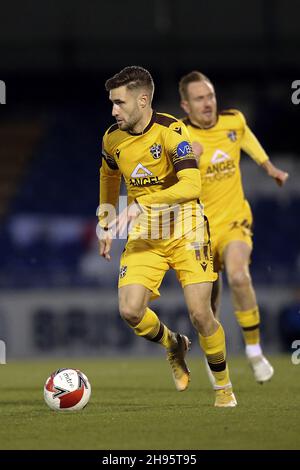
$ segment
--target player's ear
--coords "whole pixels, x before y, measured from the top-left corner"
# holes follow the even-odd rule
[[[147,94],[143,93],[141,93],[138,98],[138,101],[141,108],[145,108],[148,105],[149,101],[149,96]]]
[[[189,114],[190,110],[188,103],[186,100],[182,100],[180,104],[182,108],[186,114]]]

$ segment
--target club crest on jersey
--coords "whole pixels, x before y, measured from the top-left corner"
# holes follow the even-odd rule
[[[119,277],[121,278],[125,277],[125,276],[127,272],[127,266],[121,266],[120,269]]]
[[[161,156],[162,150],[162,146],[159,144],[154,143],[150,148],[150,152],[152,155],[154,159],[159,159]]]
[[[182,158],[192,153],[191,145],[186,141],[181,141],[177,146],[176,152],[178,157],[181,158]]]
[[[235,142],[237,139],[237,135],[236,131],[232,130],[227,133],[227,137],[233,142]]]

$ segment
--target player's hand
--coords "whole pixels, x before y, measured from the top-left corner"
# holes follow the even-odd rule
[[[198,165],[199,165],[200,157],[202,155],[203,151],[203,147],[199,142],[195,141],[193,142],[192,143],[192,147],[195,157],[196,160]]]
[[[272,175],[276,182],[279,186],[283,186],[286,182],[289,177],[289,175],[288,173],[283,171],[279,169],[276,169],[276,171],[274,175]]]
[[[286,182],[290,175],[286,172],[281,170],[275,166],[269,161],[268,161],[263,164],[263,166],[266,170],[269,176],[271,176],[276,182],[279,186],[283,186]]]
[[[129,233],[135,222],[138,216],[142,213],[142,209],[140,207],[137,203],[133,202],[119,214],[117,218],[110,225],[110,227],[116,235],[119,234],[119,235],[126,234],[126,230],[127,228]]]
[[[107,261],[111,260],[110,252],[112,244],[113,235],[111,230],[109,229],[107,230],[101,229],[100,238],[99,236],[100,244],[100,256],[104,257]]]

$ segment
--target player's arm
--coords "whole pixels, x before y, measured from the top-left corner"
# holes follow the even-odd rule
[[[241,147],[243,151],[247,153],[256,163],[262,166],[270,177],[274,178],[278,185],[281,186],[285,183],[289,175],[285,172],[273,165],[265,151],[249,127],[245,123],[245,128],[241,143]]]
[[[268,160],[262,164],[263,169],[264,168],[268,175],[275,179],[276,183],[280,186],[283,186],[289,177],[289,174],[273,165],[270,160]]]
[[[196,160],[194,158],[193,166],[186,168],[178,169],[177,174],[179,182],[164,190],[138,197],[129,207],[124,210],[110,226],[118,233],[123,233],[129,223],[129,231],[130,228],[137,218],[143,211],[145,207],[150,207],[151,205],[164,204],[174,205],[197,199],[200,197],[201,182],[199,169],[198,169]]]
[[[138,197],[137,202],[142,205],[149,206],[153,204],[168,204],[170,205],[188,202],[199,198],[201,190],[201,181],[200,172],[190,143],[189,142],[189,136],[184,125],[183,124],[181,131],[182,131],[181,135],[170,128],[166,139],[166,149],[172,159],[173,165],[177,175],[178,182],[166,189]]]
[[[152,205],[163,204],[175,205],[197,199],[200,197],[200,191],[201,185],[200,172],[197,166],[196,160],[194,159],[193,167],[185,168],[178,170],[177,175],[179,182],[164,190],[139,197],[123,211],[111,225],[112,228],[118,233],[123,233],[129,223],[129,230],[137,218],[143,211],[145,207],[148,208]]]
[[[134,202],[119,215],[116,221],[116,231],[121,234],[128,224],[133,224],[137,218],[142,213],[143,207],[150,207],[151,205],[164,204],[175,205],[200,198],[201,184],[200,172],[189,141],[189,137],[183,124],[183,135],[178,134],[174,130],[169,129],[165,144],[166,150],[169,154],[172,160],[175,170],[177,174],[178,182],[166,189],[138,197]],[[175,128],[178,130],[178,126]]]
[[[200,173],[198,169],[196,160],[194,159],[193,167],[188,168],[177,171],[178,182],[168,188],[167,189],[150,194],[138,197],[136,200],[139,204],[147,206],[154,204],[169,204],[169,205],[182,203],[197,199],[200,197],[201,184]]]
[[[98,216],[99,222],[97,231],[100,242],[100,255],[109,261],[110,259],[110,251],[112,243],[112,233],[109,227],[110,222],[114,219],[116,215],[115,208],[117,204],[120,192],[121,174],[115,161],[104,149],[103,154],[102,165],[100,171],[100,201],[98,211]]]

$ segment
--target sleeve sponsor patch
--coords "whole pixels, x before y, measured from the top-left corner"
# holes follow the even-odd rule
[[[186,141],[182,141],[177,145],[176,154],[177,152],[177,157],[180,158],[186,157],[186,156],[191,154],[192,153],[192,149],[190,144]]]

